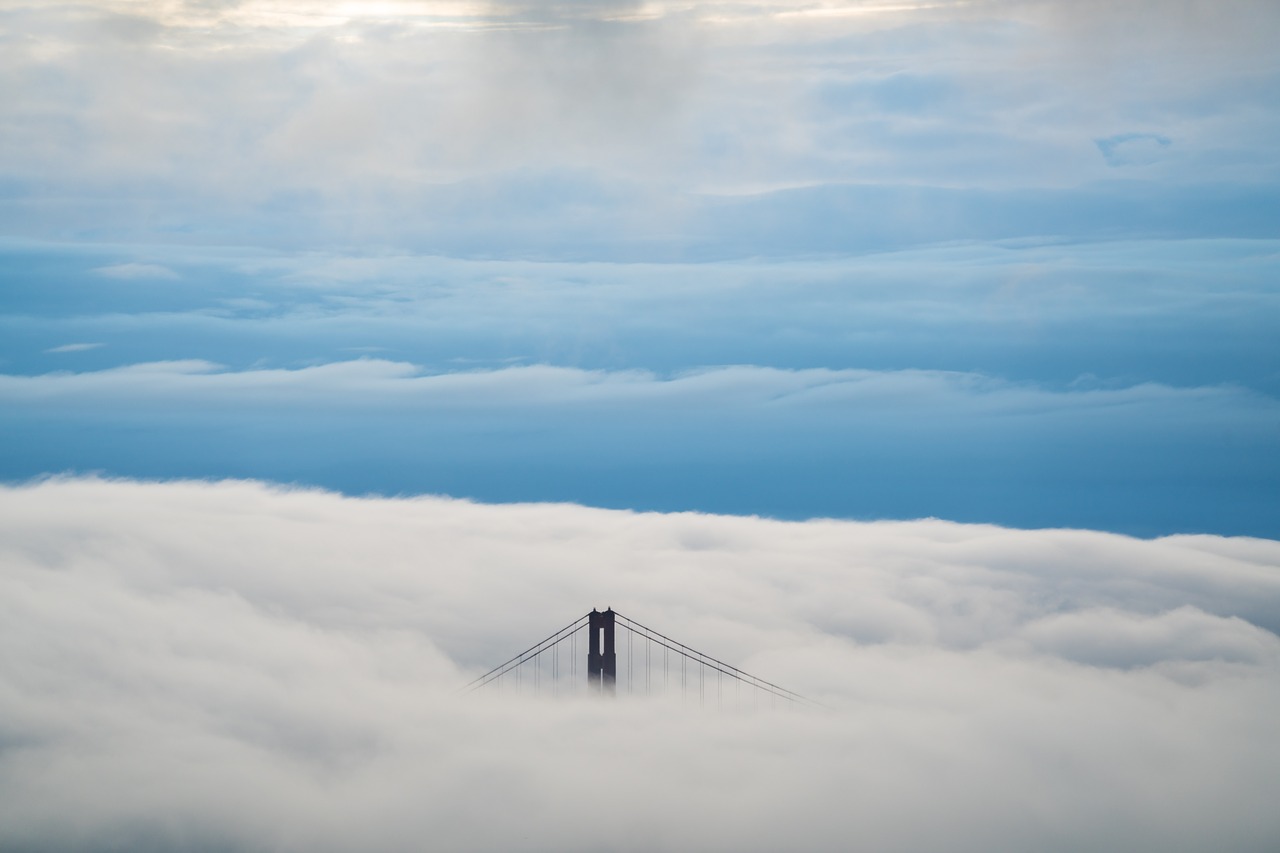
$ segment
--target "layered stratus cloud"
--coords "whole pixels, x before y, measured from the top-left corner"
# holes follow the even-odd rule
[[[1084,531],[1020,531],[935,521],[868,524],[618,512],[559,505],[486,506],[446,499],[368,500],[240,482],[156,484],[92,480],[54,480],[0,491],[0,847],[27,850],[671,849],[808,850],[1275,850],[1280,835],[1273,799],[1280,760],[1273,724],[1280,709],[1280,548],[1272,541],[1196,536],[1144,541]],[[823,710],[720,711],[623,698],[610,702],[456,693],[462,683],[592,607],[608,606],[825,704]]]
[[[1280,274],[1280,241],[1236,238],[1063,244],[1042,240],[963,241],[942,246],[831,257],[757,259],[708,263],[604,263],[461,259],[377,251],[306,253],[228,248],[110,245],[82,246],[12,241],[0,246],[0,277],[7,311],[0,315],[0,359],[6,373],[35,374],[67,369],[84,371],[144,362],[194,358],[237,367],[295,367],[349,359],[361,353],[448,370],[533,362],[587,369],[676,371],[713,365],[754,364],[783,368],[926,369],[977,372],[1062,386],[1090,376],[1109,382],[1151,381],[1180,386],[1230,383],[1273,394],[1280,390],[1274,339],[1280,316],[1273,283]],[[103,350],[74,360],[40,357],[49,348],[78,341],[103,342]]]
[[[1199,532],[1277,536],[1271,498],[1277,473],[1277,246],[1273,241],[1233,240],[964,244],[853,257],[702,263],[584,263],[442,258],[408,254],[295,253],[237,248],[86,246],[10,242],[0,265],[9,313],[0,319],[1,476],[11,481],[68,470],[154,477],[257,477],[363,493],[446,493],[489,500],[567,500],[611,507],[871,518],[933,516],[1025,526],[1072,525],[1147,535]]]
[[[199,360],[139,364],[87,373],[0,376],[0,429],[10,453],[2,471],[15,480],[49,471],[102,470],[165,477],[259,476],[287,482],[318,483],[350,493],[444,493],[499,501],[564,500],[613,507],[713,510],[787,517],[836,516],[871,518],[937,516],[961,520],[1000,520],[1021,526],[1067,524],[1142,533],[1210,530],[1276,535],[1267,494],[1275,480],[1280,405],[1270,396],[1231,386],[1179,388],[1152,383],[1113,387],[1089,382],[1058,390],[971,373],[935,371],[795,370],[740,366],[659,375],[645,371],[590,371],[543,365],[433,374],[407,363],[367,358],[308,368],[233,371]]]

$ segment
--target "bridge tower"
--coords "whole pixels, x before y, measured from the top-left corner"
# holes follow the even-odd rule
[[[589,616],[589,635],[587,671],[589,688],[608,696],[616,695],[616,685],[615,615],[611,607],[602,613],[594,609]]]

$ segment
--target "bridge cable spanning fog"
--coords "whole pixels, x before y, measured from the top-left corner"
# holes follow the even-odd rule
[[[691,702],[695,689],[699,706],[753,705],[819,705],[814,701],[694,649],[610,609],[601,612],[594,609],[558,631],[477,678],[463,688],[466,693],[484,689],[554,697],[587,694],[605,695],[679,696],[681,703]],[[622,629],[622,643],[618,642],[616,629]],[[622,656],[622,674],[617,667]]]

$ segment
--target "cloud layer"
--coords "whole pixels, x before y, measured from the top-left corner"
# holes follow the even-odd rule
[[[968,225],[989,237],[989,206],[1003,228],[1018,227],[1028,210],[1020,191],[1043,191],[1024,227],[1097,236],[1122,224],[1131,233],[1208,233],[1243,204],[1264,209],[1273,235],[1277,208],[1274,93],[1278,70],[1270,44],[1280,22],[1273,3],[1233,0],[1206,14],[1198,3],[1032,3],[612,3],[99,3],[45,7],[13,3],[1,7],[0,113],[10,131],[0,143],[0,223],[7,232],[54,239],[191,240],[282,246],[380,245],[488,256],[618,257],[752,254],[769,250],[841,251],[847,238],[860,247],[946,240],[946,227],[925,228],[920,212],[940,203],[953,209],[942,225]],[[857,216],[837,235],[771,246],[772,225],[797,219],[809,229],[869,206],[882,214]],[[723,212],[704,195],[771,195],[728,221],[765,219],[750,233],[715,234]],[[786,187],[836,190],[771,197]],[[1045,205],[1067,209],[1071,215],[1046,215]]]
[[[8,849],[541,849],[777,849],[802,839],[805,849],[932,849],[1273,850],[1280,833],[1271,798],[1280,758],[1272,733],[1280,702],[1280,553],[1275,542],[1200,536],[1147,541],[1080,531],[1017,531],[934,521],[867,524],[611,512],[561,505],[485,506],[443,499],[369,500],[232,482],[151,484],[61,479],[0,492],[0,719],[0,844]],[[681,640],[826,702],[826,711],[717,712],[623,699],[615,703],[454,694],[455,687],[591,607],[611,605]]]
[[[12,481],[68,469],[150,477],[251,477],[319,485],[352,493],[446,493],[488,500],[565,500],[609,507],[869,518],[934,516],[1028,527],[1071,526],[1153,535],[1179,531],[1280,536],[1272,508],[1277,452],[1277,243],[1237,240],[967,244],[841,258],[703,263],[639,264],[464,260],[404,254],[308,254],[244,249],[8,244],[0,272],[10,309],[0,320],[0,430],[9,453],[0,460],[0,476]],[[111,278],[99,270],[169,269],[176,278]],[[96,342],[100,347],[64,350],[69,342]]]
[[[443,493],[495,501],[564,500],[600,506],[753,513],[792,518],[823,516],[996,520],[1011,525],[1096,527],[1150,535],[1211,530],[1274,536],[1277,532],[1264,493],[1277,476],[1276,432],[1280,410],[1274,398],[1231,386],[1179,388],[1151,383],[1116,387],[1086,382],[1061,390],[969,373],[936,371],[788,370],[745,365],[659,375],[646,371],[593,371],[540,365],[430,374],[408,363],[366,358],[295,370],[232,371],[198,360],[141,364],[94,372],[0,377],[0,431],[12,453],[0,470],[11,481],[54,471],[93,471],[161,477],[251,476],[328,486],[349,493]]]

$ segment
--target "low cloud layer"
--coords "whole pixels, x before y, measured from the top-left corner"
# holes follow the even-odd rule
[[[1266,429],[1280,416],[1280,404],[1269,397],[1237,388],[1174,388],[1151,383],[1127,387],[1079,387],[1057,391],[970,373],[940,371],[788,370],[746,365],[689,370],[666,378],[647,371],[592,371],[546,365],[517,366],[496,370],[432,373],[408,363],[364,358],[306,368],[231,371],[220,365],[198,360],[146,363],[87,373],[56,372],[39,376],[0,375],[0,400],[12,406],[165,409],[175,404],[241,407],[254,410],[338,409],[348,406],[410,408],[432,413],[536,407],[542,409],[580,406],[614,414],[656,406],[705,410],[743,406],[764,411],[814,407],[841,407],[856,419],[892,418],[928,409],[948,409],[958,420],[966,415],[1022,414],[1030,417],[1151,406],[1191,410],[1206,400],[1201,418],[1253,413],[1257,428]]]
[[[1280,547],[1273,541],[1196,536],[1147,541],[1084,531],[1019,531],[932,521],[868,524],[610,512],[565,505],[485,506],[443,499],[364,500],[236,482],[159,484],[57,479],[0,493],[0,847],[25,850],[761,849],[968,850],[1274,850],[1280,835],[1272,801],[1280,755],[1272,730],[1280,705]],[[824,701],[825,711],[717,712],[622,699],[614,703],[455,695],[458,685],[594,606],[608,605],[753,672]]]
[[[749,365],[657,374],[644,370],[596,371],[541,365],[432,373],[405,362],[366,358],[299,369],[230,370],[199,360],[139,364],[101,371],[0,377],[0,433],[11,452],[0,472],[10,482],[50,472],[74,471],[150,477],[251,477],[324,486],[352,494],[440,493],[492,501],[569,501],[603,507],[726,512],[780,517],[913,518],[928,516],[1029,527],[1078,526],[1149,535],[1177,532],[1211,532],[1273,536],[1278,532],[1266,493],[1277,472],[1276,435],[1280,405],[1270,396],[1232,386],[1114,385],[1085,379],[1064,390],[958,371],[783,370]]]

